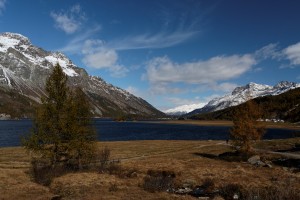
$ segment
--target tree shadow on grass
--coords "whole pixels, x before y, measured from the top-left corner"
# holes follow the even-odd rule
[[[244,162],[248,160],[248,158],[252,156],[252,154],[250,154],[242,153],[237,151],[233,151],[231,152],[225,152],[218,155],[205,153],[192,153],[195,155],[211,159],[220,160],[230,162]]]

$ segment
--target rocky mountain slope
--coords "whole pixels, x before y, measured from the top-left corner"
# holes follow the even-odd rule
[[[266,121],[281,122],[286,121],[294,123],[300,123],[300,87],[289,90],[285,92],[278,95],[269,95],[255,98],[253,100],[258,106],[262,115],[260,120]],[[230,107],[220,110],[212,112],[199,114],[194,115],[190,117],[191,119],[206,120],[231,120],[236,110],[236,109],[243,108],[244,103],[237,106]]]
[[[58,52],[49,52],[33,45],[28,38],[22,35],[13,33],[2,33],[0,36],[0,113],[7,112],[14,112],[9,109],[6,109],[7,105],[20,104],[20,109],[28,108],[26,112],[17,117],[24,117],[31,116],[32,112],[28,106],[40,103],[40,97],[45,95],[44,87],[46,80],[55,64],[59,63],[68,77],[70,86],[80,86],[87,95],[93,107],[94,116],[103,117],[131,116],[151,118],[164,115],[144,100],[135,96],[124,90],[107,83],[99,77],[88,75],[84,69],[77,66],[63,54]],[[22,102],[27,102],[26,106],[22,106]],[[5,114],[14,115],[14,113],[3,113]],[[10,98],[10,96],[15,96]],[[3,100],[1,104],[1,99]]]
[[[202,108],[194,110],[186,115],[190,116],[203,113],[207,113],[212,112],[239,105],[251,99],[253,99],[259,97],[267,96],[271,95],[272,96],[281,94],[293,89],[300,87],[300,84],[292,82],[291,82],[284,81],[280,82],[274,86],[265,85],[253,83],[250,83],[244,86],[235,88],[231,94],[228,94],[224,96],[212,99],[209,103]]]

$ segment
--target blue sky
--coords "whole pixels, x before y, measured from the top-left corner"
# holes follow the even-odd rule
[[[33,44],[50,51],[62,51],[78,66],[86,69],[89,74],[99,76],[108,82],[127,90],[134,94],[143,98],[159,109],[163,110],[185,104],[203,103],[214,97],[228,93],[237,86],[244,85],[250,82],[273,85],[282,80],[300,82],[300,1],[294,0],[253,0],[249,1],[233,0],[150,0],[88,0],[84,1],[58,0],[0,0],[0,32],[14,32],[22,34],[30,39]]]

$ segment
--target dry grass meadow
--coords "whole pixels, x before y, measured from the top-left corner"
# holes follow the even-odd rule
[[[194,197],[186,195],[180,195],[164,192],[157,192],[153,193],[145,191],[141,186],[148,170],[161,170],[172,171],[176,174],[175,183],[179,187],[185,184],[194,185],[200,185],[209,178],[213,181],[216,187],[232,183],[237,183],[247,188],[265,187],[275,185],[283,185],[283,187],[289,187],[300,188],[300,173],[294,173],[279,166],[273,166],[273,168],[260,167],[256,167],[245,162],[232,162],[200,156],[202,154],[217,155],[226,151],[230,151],[230,147],[223,141],[132,141],[128,142],[99,142],[99,148],[108,147],[111,151],[111,159],[120,160],[120,166],[125,173],[128,172],[135,175],[130,177],[125,176],[111,175],[107,173],[92,172],[84,171],[86,172],[69,173],[54,179],[49,186],[43,186],[33,182],[29,172],[30,166],[30,159],[22,147],[8,148],[0,148],[0,199],[56,199],[96,199],[185,199],[195,199]],[[259,145],[269,148],[280,147],[288,143],[292,144],[294,141],[279,141],[275,142],[266,142]]]

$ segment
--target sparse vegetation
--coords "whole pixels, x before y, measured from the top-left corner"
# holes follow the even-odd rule
[[[171,171],[162,171],[152,170],[148,170],[147,175],[148,176],[144,177],[143,186],[142,184],[143,189],[150,192],[165,191],[172,189],[174,186],[173,187],[174,182],[174,178],[176,177],[175,173]]]

